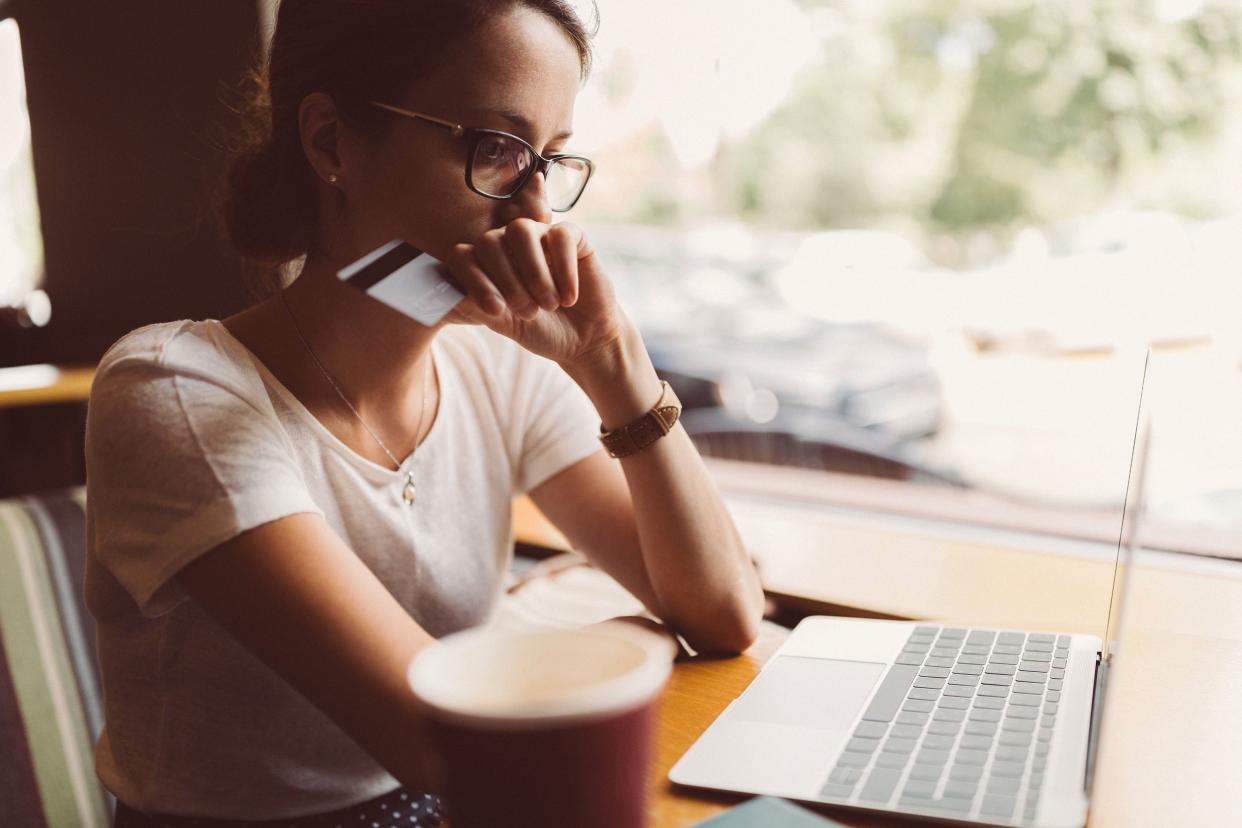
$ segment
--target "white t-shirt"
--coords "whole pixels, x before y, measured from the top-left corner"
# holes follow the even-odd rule
[[[96,749],[96,771],[108,790],[139,811],[237,819],[287,818],[344,807],[389,792],[399,784],[332,721],[215,623],[180,588],[173,575],[196,556],[255,526],[295,513],[320,513],[419,624],[436,637],[486,622],[498,602],[512,552],[511,499],[597,450],[598,416],[586,396],[558,366],[483,328],[454,326],[441,330],[431,347],[441,387],[438,415],[411,462],[419,493],[412,508],[401,499],[402,475],[359,456],[327,430],[218,320],[169,322],[140,328],[115,343],[99,364],[89,403],[87,427],[87,529],[86,602],[97,622],[106,723]],[[246,572],[238,571],[238,589],[245,589]]]

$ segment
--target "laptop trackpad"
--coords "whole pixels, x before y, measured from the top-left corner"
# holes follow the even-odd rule
[[[780,656],[770,664],[729,710],[726,719],[837,730],[844,730],[850,727],[887,665],[880,663],[788,656]]]

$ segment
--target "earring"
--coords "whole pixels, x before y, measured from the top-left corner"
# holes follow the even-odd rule
[[[331,184],[336,184],[338,180],[337,174],[328,174],[327,181]]]

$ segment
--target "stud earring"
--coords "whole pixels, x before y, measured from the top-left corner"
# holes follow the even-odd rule
[[[337,174],[329,174],[327,179],[330,184],[336,184],[338,180]]]

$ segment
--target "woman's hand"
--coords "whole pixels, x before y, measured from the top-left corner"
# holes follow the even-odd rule
[[[564,365],[576,364],[618,342],[630,324],[616,301],[615,293],[583,231],[572,223],[546,224],[521,217],[500,228],[486,232],[475,244],[457,244],[445,261],[451,278],[468,297],[444,318],[443,323],[481,324],[521,344],[525,349]]]

